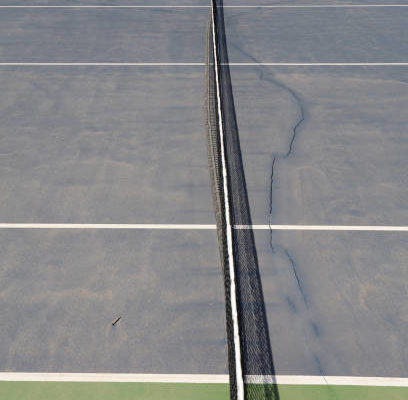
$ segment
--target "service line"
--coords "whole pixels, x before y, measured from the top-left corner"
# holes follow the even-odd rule
[[[207,9],[211,7],[207,5],[1,5],[0,9],[81,9],[184,9]],[[319,4],[307,4],[303,5],[299,4],[300,5],[222,5],[223,8],[251,9],[254,8],[269,8],[273,9],[278,8],[284,9],[311,8],[385,8],[408,7],[408,4]]]
[[[234,228],[237,229],[268,230],[285,230],[308,231],[368,231],[397,232],[401,232],[408,231],[408,226],[387,226],[377,225],[373,226],[353,225],[352,226],[348,225],[271,225],[267,224],[263,225],[258,225],[235,225]]]
[[[65,229],[104,230],[102,229],[111,230],[121,229],[126,230],[216,230],[216,224],[131,224],[87,223],[0,223],[0,229]],[[369,231],[392,232],[408,232],[408,226],[396,226],[376,225],[372,226],[356,225],[272,225],[266,224],[262,225],[254,224],[252,225],[234,225],[234,229],[245,230],[249,229],[256,230],[280,230],[303,231]]]
[[[338,62],[327,63],[317,62],[304,63],[286,62],[260,62],[256,63],[252,62],[231,62],[227,64],[230,66],[276,66],[295,67],[299,66],[314,67],[326,67],[359,66],[369,67],[374,66],[408,66],[408,62],[344,62],[346,63]]]
[[[207,65],[203,62],[0,62],[0,67],[56,67],[127,67],[158,67],[182,66],[202,67]],[[235,67],[268,66],[277,67],[361,67],[395,67],[408,66],[408,62],[344,62],[328,63],[314,62],[302,63],[280,62],[261,62],[257,63],[251,62],[231,62],[229,63],[219,63],[219,65],[227,65]]]
[[[146,66],[150,67],[161,66],[167,67],[168,66],[205,66],[206,64],[202,62],[1,62],[0,66],[11,66],[20,67],[31,66],[42,67],[55,66],[90,67],[105,66],[110,67],[127,66],[142,67]]]
[[[138,230],[213,230],[217,228],[214,224],[102,224],[70,223],[0,223],[0,229],[115,229]]]

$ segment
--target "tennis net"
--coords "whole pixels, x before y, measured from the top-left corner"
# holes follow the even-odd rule
[[[207,91],[207,122],[209,163],[212,185],[221,260],[224,278],[226,313],[226,324],[228,347],[228,362],[230,381],[230,400],[258,400],[262,399],[277,400],[279,396],[276,385],[265,384],[251,385],[244,384],[245,376],[252,375],[269,377],[275,375],[272,353],[254,235],[252,229],[233,229],[237,225],[252,225],[236,116],[228,57],[226,31],[225,33],[223,0],[211,0],[212,4],[207,33],[207,67],[206,71]]]

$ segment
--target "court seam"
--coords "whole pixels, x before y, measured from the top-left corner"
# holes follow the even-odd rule
[[[29,373],[25,372],[0,372],[0,382],[87,382],[136,383],[181,383],[204,384],[229,384],[229,376],[224,374],[144,374],[110,373],[37,373],[33,372]],[[254,384],[271,384],[276,383],[282,385],[322,385],[353,386],[368,386],[401,387],[408,387],[408,378],[394,377],[372,377],[350,376],[332,376],[288,375],[245,375],[245,383]]]

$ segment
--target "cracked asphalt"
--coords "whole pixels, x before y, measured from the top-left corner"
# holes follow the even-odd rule
[[[408,148],[405,109],[408,99],[408,72],[406,68],[369,67],[276,67],[256,66],[231,66],[232,83],[253,224],[370,225],[406,225],[408,220],[407,189]],[[408,376],[407,330],[408,312],[404,299],[408,291],[406,267],[406,234],[295,232],[277,232],[270,230],[255,233],[276,374],[391,376]],[[249,10],[225,9],[230,62],[395,62],[403,60],[406,44],[402,21],[407,12],[403,10],[341,10],[319,9],[316,13],[310,10],[263,9]]]

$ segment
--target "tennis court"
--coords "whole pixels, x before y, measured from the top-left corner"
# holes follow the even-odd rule
[[[230,399],[400,399],[408,397],[407,283],[408,235],[407,121],[408,87],[408,2],[338,2],[330,1],[249,3],[242,0],[155,2],[116,1],[0,0],[0,249],[0,399]],[[238,280],[235,289],[230,281],[230,265]],[[240,379],[245,387],[245,397],[240,397]],[[233,239],[229,253],[228,231]],[[222,177],[224,162],[228,173]]]

